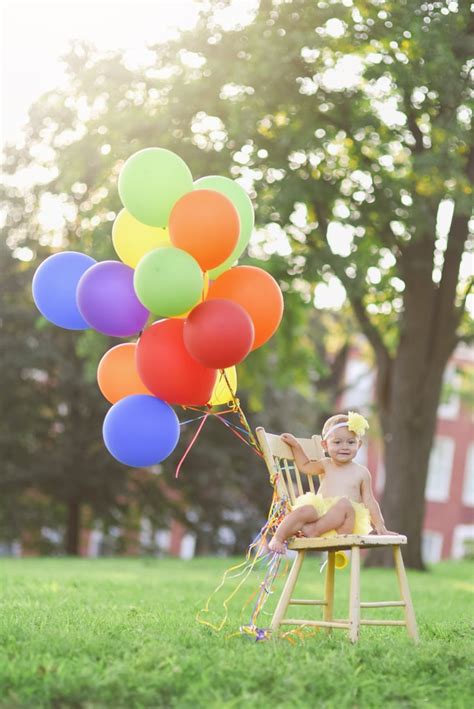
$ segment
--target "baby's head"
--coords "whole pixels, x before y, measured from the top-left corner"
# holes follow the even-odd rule
[[[352,461],[362,444],[362,438],[369,425],[365,418],[359,414],[352,412],[348,412],[348,414],[338,414],[331,417],[325,422],[322,432],[322,446],[332,459],[341,464]]]

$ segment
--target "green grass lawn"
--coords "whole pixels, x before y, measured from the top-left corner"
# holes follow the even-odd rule
[[[331,636],[320,630],[293,645],[283,640],[256,643],[245,636],[228,637],[241,623],[249,622],[249,609],[240,619],[241,606],[262,580],[262,570],[253,571],[242,592],[235,597],[226,631],[219,634],[195,622],[195,614],[220,580],[231,560],[199,558],[189,562],[170,559],[17,559],[0,560],[1,601],[0,616],[0,707],[235,707],[361,707],[474,707],[472,626],[474,579],[474,566],[468,562],[441,563],[428,573],[408,573],[422,641],[414,647],[403,628],[363,627],[359,644],[352,647],[344,631],[336,630]],[[398,600],[395,575],[392,571],[369,569],[362,572],[362,600]],[[308,558],[296,596],[322,598],[323,575],[319,573],[319,559]],[[336,573],[336,612],[339,617],[347,617],[348,569]],[[368,609],[363,617],[400,617],[400,609]],[[218,594],[213,619],[221,617],[223,594]],[[236,584],[233,580],[223,590],[229,593]],[[264,615],[258,625],[268,625],[269,617]],[[309,610],[320,618],[320,608]]]

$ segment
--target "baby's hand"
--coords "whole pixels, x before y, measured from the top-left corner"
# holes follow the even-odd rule
[[[285,433],[281,435],[281,440],[291,447],[298,445],[298,441],[297,440],[292,434],[288,433]]]
[[[387,530],[385,526],[381,526],[376,528],[376,534],[379,535],[386,535],[399,536],[399,533]]]

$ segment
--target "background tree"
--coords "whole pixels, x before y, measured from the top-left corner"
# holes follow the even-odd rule
[[[23,214],[11,210],[8,230],[10,247],[22,247],[27,226],[33,224],[43,200],[54,198],[65,220],[66,246],[72,234],[81,241],[81,249],[99,257],[119,206],[115,182],[124,157],[141,147],[156,144],[176,150],[188,163],[196,177],[217,172],[240,178],[256,201],[260,231],[250,253],[269,258],[267,266],[279,279],[287,300],[294,295],[295,317],[283,321],[288,344],[311,305],[317,283],[334,283],[345,295],[358,324],[371,346],[377,366],[377,407],[386,448],[386,484],[383,505],[388,525],[410,535],[407,563],[420,568],[425,483],[444,368],[457,342],[467,335],[464,314],[466,292],[458,288],[458,274],[467,236],[472,190],[472,150],[470,136],[469,78],[472,32],[467,4],[405,0],[391,6],[374,0],[316,3],[303,0],[281,3],[261,0],[249,25],[224,31],[210,9],[194,31],[167,45],[155,46],[153,61],[138,71],[127,67],[119,53],[102,57],[85,45],[75,45],[66,59],[70,80],[66,88],[46,95],[32,109],[23,144],[6,152],[6,169],[15,174],[35,164],[43,179],[25,197]],[[285,373],[301,381],[306,354],[287,358]],[[261,372],[272,363],[271,349],[248,361]],[[450,208],[454,212],[449,226],[443,233],[437,222]]]
[[[178,450],[163,467],[164,477],[143,470],[134,472],[116,463],[107,453],[101,439],[102,420],[108,407],[97,388],[95,374],[100,356],[116,342],[91,331],[80,333],[58,329],[39,316],[31,299],[31,280],[35,267],[49,251],[37,245],[41,237],[32,227],[14,252],[4,242],[2,255],[3,291],[2,347],[0,351],[2,370],[1,404],[10,414],[2,419],[0,434],[4,465],[0,479],[0,538],[11,541],[21,538],[24,546],[47,552],[54,548],[41,534],[42,527],[64,532],[64,542],[54,547],[72,554],[79,554],[80,528],[101,523],[105,532],[110,525],[123,528],[123,540],[117,540],[116,550],[129,551],[138,541],[140,515],[149,519],[154,529],[168,525],[172,517],[180,519],[197,534],[197,551],[243,550],[264,521],[271,493],[263,463],[219,422],[208,423],[184,467],[180,480],[173,479],[176,465],[194,433],[194,427],[184,428]],[[302,394],[294,391],[295,383],[306,394],[317,385],[331,394],[336,371],[342,376],[342,366],[332,367],[333,359],[343,360],[348,348],[343,331],[335,337],[335,317],[331,319],[331,340],[326,351],[327,324],[317,319],[311,328],[318,341],[318,359],[315,358],[306,318],[314,319],[314,309],[301,310],[297,293],[287,297],[288,328],[293,331],[293,341],[280,332],[266,349],[254,355],[255,363],[241,373],[245,409],[270,409],[271,417],[259,413],[259,421],[278,431],[286,425],[285,413],[293,409],[292,421],[302,435],[316,426],[317,413],[326,410],[328,393],[310,405]],[[233,530],[235,544],[222,534],[224,528]],[[182,420],[194,417],[192,412],[177,410]],[[31,262],[20,259],[29,251],[37,255]],[[79,248],[71,229],[69,243],[72,248]],[[310,373],[310,380],[298,373],[297,360],[300,369]],[[277,373],[268,378],[267,363]],[[294,362],[291,370],[285,363],[291,356]],[[253,392],[248,405],[245,390]],[[17,235],[13,226],[9,236]]]
[[[312,283],[335,276],[344,288],[359,326],[371,345],[377,365],[377,406],[385,444],[386,483],[383,504],[388,525],[409,535],[408,564],[421,568],[421,532],[424,513],[424,491],[444,368],[457,343],[466,336],[464,314],[467,289],[458,288],[459,269],[467,240],[472,200],[473,155],[470,128],[470,76],[473,35],[469,7],[445,2],[425,3],[408,0],[389,6],[374,2],[334,3],[261,3],[253,24],[227,34],[217,29],[190,36],[185,47],[202,59],[201,95],[207,97],[206,111],[220,122],[234,161],[233,173],[249,180],[255,191],[262,221],[280,224],[292,241],[289,273]],[[196,115],[192,124],[204,148],[206,141],[219,151],[222,137],[204,129],[204,116]],[[444,234],[436,223],[449,206],[454,213]],[[334,69],[346,66],[347,76],[336,83]],[[185,105],[192,105],[193,81]]]
[[[0,478],[0,524],[1,538],[10,542],[21,538],[26,547],[34,541],[45,551],[40,529],[49,528],[62,532],[63,542],[57,547],[69,554],[79,554],[80,533],[85,513],[91,515],[91,523],[100,521],[105,527],[121,523],[128,506],[127,493],[129,470],[115,461],[104,448],[101,433],[103,419],[109,407],[99,392],[95,380],[96,365],[92,366],[112,343],[108,339],[89,332],[82,335],[55,327],[39,316],[31,297],[31,282],[35,267],[49,252],[39,244],[43,236],[35,230],[33,219],[21,241],[20,252],[13,250],[2,240],[0,257],[2,276],[2,306],[0,360],[2,383],[0,390],[0,408],[5,413],[0,422],[0,442],[3,463]],[[162,519],[167,504],[162,498],[154,506],[155,516]],[[21,198],[10,201],[9,220],[13,221],[16,209],[21,210]],[[20,256],[35,249],[36,261],[24,261]],[[141,487],[146,486],[149,499],[152,483],[144,473]],[[7,221],[7,235],[11,223]]]

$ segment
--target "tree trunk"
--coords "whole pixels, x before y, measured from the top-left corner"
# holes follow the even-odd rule
[[[444,366],[431,371],[424,380],[415,381],[417,368],[413,363],[398,361],[394,367],[392,383],[393,389],[390,414],[381,416],[385,448],[385,485],[381,505],[387,529],[407,535],[408,539],[407,547],[403,551],[405,562],[409,568],[424,569],[421,553],[422,532],[425,506],[425,489],[431,448],[436,427],[437,407],[441,391]],[[368,566],[393,566],[392,549],[372,550],[367,560]]]
[[[384,437],[386,478],[381,507],[388,529],[407,535],[408,543],[404,555],[407,566],[418,569],[424,569],[421,552],[422,533],[425,511],[425,490],[430,454],[436,427],[437,411],[440,398],[444,371],[456,343],[456,329],[458,321],[455,304],[456,285],[467,228],[467,218],[454,216],[445,258],[442,280],[437,288],[432,280],[433,239],[427,233],[410,243],[405,250],[401,264],[406,286],[399,344],[396,355],[392,360],[382,347],[375,348],[378,364],[377,400]],[[393,565],[391,549],[371,550],[366,565]]]
[[[66,554],[74,556],[78,556],[80,551],[79,547],[80,539],[80,514],[81,510],[80,503],[76,500],[71,500],[67,506],[67,518],[66,539],[65,546]]]

